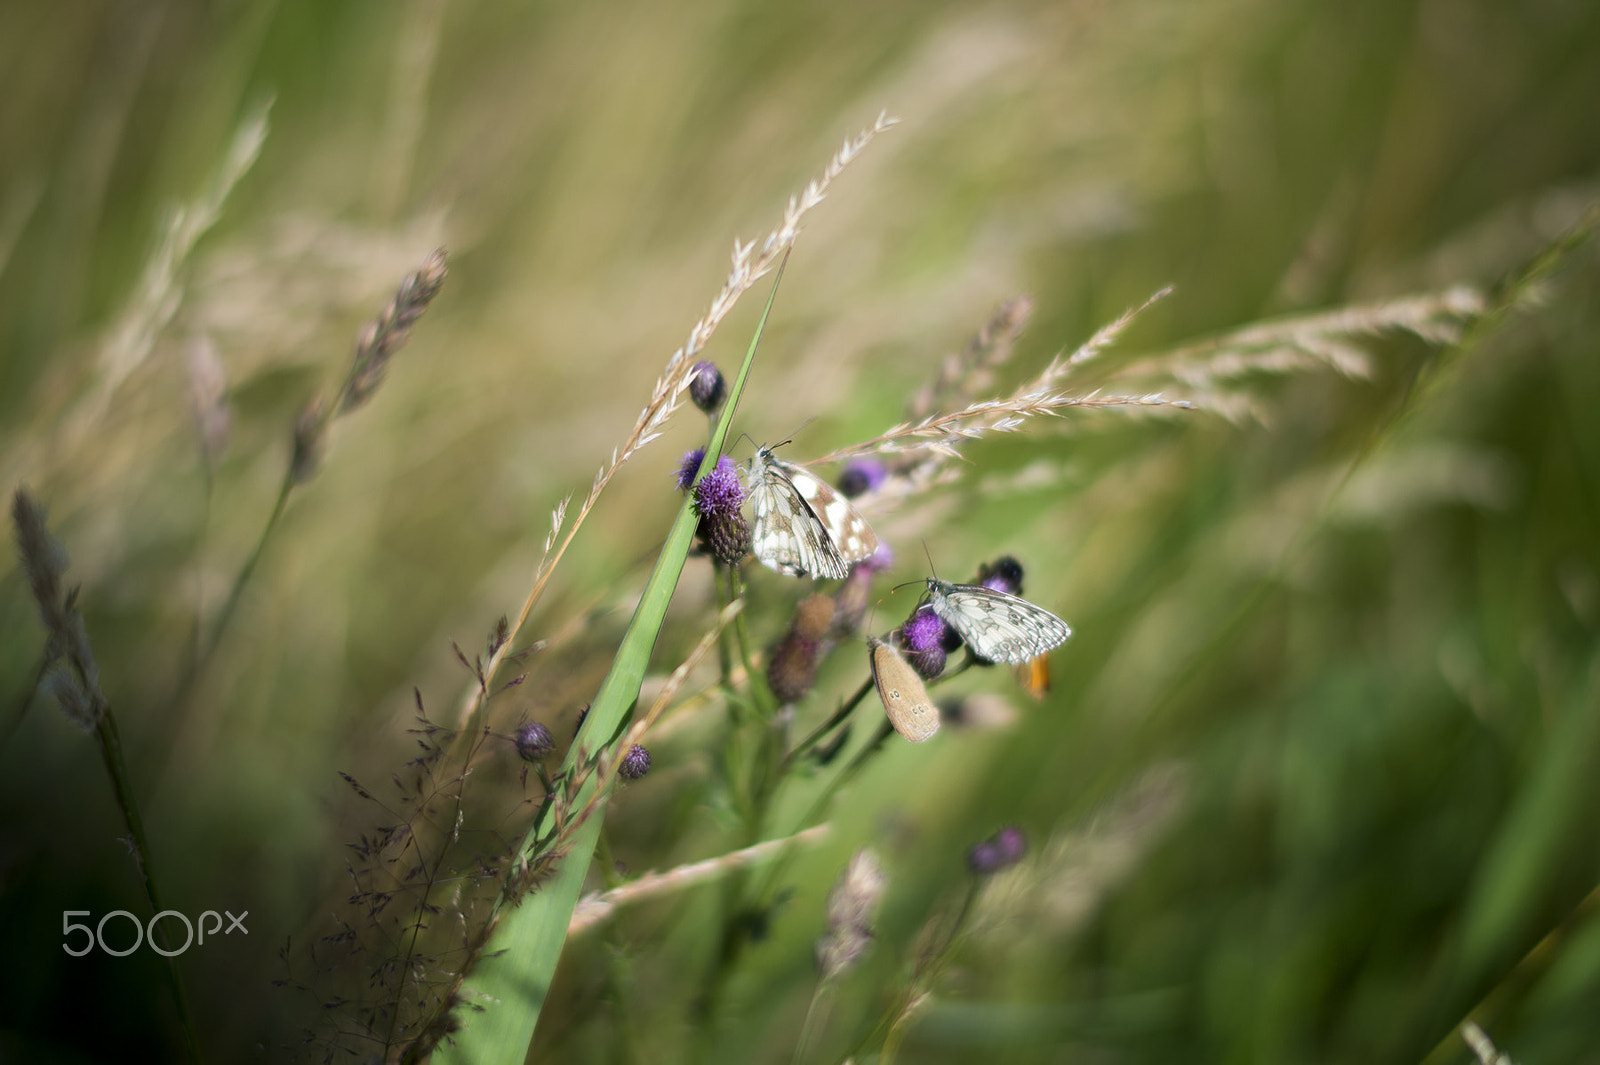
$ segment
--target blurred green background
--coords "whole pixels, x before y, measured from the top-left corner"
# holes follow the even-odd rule
[[[810,456],[881,432],[1003,299],[1029,293],[1036,310],[1004,384],[1018,383],[1165,284],[1177,286],[1104,358],[1109,368],[1281,316],[1501,280],[1600,200],[1600,7],[1587,0],[1155,0],[964,4],[143,2],[0,5],[0,471],[50,506],[126,743],[170,906],[248,912],[249,939],[219,939],[181,959],[209,1061],[289,1058],[318,1011],[273,982],[346,893],[344,845],[384,817],[352,797],[336,770],[379,785],[412,754],[413,686],[437,720],[452,721],[467,684],[449,644],[472,651],[523,598],[556,500],[587,487],[723,278],[732,241],[766,233],[787,198],[883,108],[900,117],[809,216],[736,427]],[[901,560],[883,582],[882,628],[910,607],[888,584],[925,575],[922,542],[947,578],[1007,551],[1028,565],[1027,594],[1073,623],[1045,703],[1031,704],[999,670],[951,686],[1004,699],[1015,723],[890,747],[834,808],[832,835],[791,867],[792,891],[746,956],[714,1031],[696,1032],[691,997],[713,953],[723,895],[706,887],[634,908],[569,950],[535,1044],[536,1061],[789,1061],[808,1002],[825,892],[858,845],[876,848],[891,880],[873,953],[837,990],[814,1060],[840,1060],[865,1036],[909,970],[919,929],[965,890],[964,848],[1007,822],[1026,828],[1035,857],[992,884],[974,929],[908,1031],[901,1061],[1408,1061],[1468,1061],[1450,1029],[1472,1011],[1520,1064],[1600,1060],[1600,927],[1578,907],[1599,882],[1600,380],[1600,260],[1588,241],[1456,349],[1393,330],[1337,338],[1372,358],[1366,378],[1321,369],[1245,375],[1259,417],[1148,419],[1088,412],[969,448],[964,479],[911,507],[868,511]],[[73,959],[61,952],[60,911],[144,908],[95,746],[32,690],[43,636],[12,553],[0,561],[0,920],[0,1058],[140,1061],[177,1053],[166,989],[153,954]],[[678,500],[668,478],[703,428],[691,410],[625,469],[578,540],[523,637],[569,635],[528,662],[532,682],[496,712],[500,730],[527,716],[566,729],[596,684]],[[211,621],[272,506],[298,408],[342,374],[355,334],[431,249],[451,250],[450,279],[371,405],[337,423],[323,472],[297,492],[193,698],[173,701],[201,619]],[[729,846],[706,728],[664,736],[652,775],[620,796],[608,832],[632,873],[704,858]],[[196,430],[188,366],[201,349],[223,366],[232,418],[225,451],[208,463]],[[185,247],[163,241],[176,208],[193,224],[241,130],[267,115],[260,153]],[[656,659],[668,671],[701,633],[711,598],[706,563],[691,561]],[[799,584],[756,574],[749,623],[762,643],[781,632]],[[814,721],[864,675],[863,657],[842,648],[801,716]],[[735,366],[760,306],[751,298],[722,328],[707,354]]]

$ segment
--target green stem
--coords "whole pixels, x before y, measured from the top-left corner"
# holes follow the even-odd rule
[[[142,882],[153,916],[167,911],[161,900],[153,868],[149,843],[128,775],[119,732],[109,707],[102,707],[97,728],[98,745],[126,826],[131,837]],[[198,1045],[183,983],[175,955],[166,958],[173,994],[190,1061],[200,1062]],[[151,935],[161,937],[163,950],[167,948],[166,937],[159,924],[154,924]]]

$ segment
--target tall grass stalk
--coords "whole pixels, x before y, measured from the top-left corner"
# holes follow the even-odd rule
[[[518,851],[525,865],[554,866],[547,883],[518,906],[508,909],[530,885],[530,871],[512,875],[491,918],[491,949],[463,986],[459,1025],[436,1056],[439,1061],[487,1061],[526,1053],[556,967],[600,831],[608,781],[601,773],[588,773],[574,789],[571,776],[600,759],[615,759],[625,748],[621,732],[637,700],[646,668],[700,519],[693,500],[687,497],[663,545],[655,568],[615,658],[562,769],[569,782],[562,799],[548,805],[526,835]],[[702,478],[717,465],[769,315],[785,263],[780,262],[766,306],[708,445],[696,479]],[[553,836],[564,828],[562,818],[577,809],[589,814],[555,851],[547,849]]]

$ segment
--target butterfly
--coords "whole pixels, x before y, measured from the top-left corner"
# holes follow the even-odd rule
[[[864,519],[835,490],[806,469],[774,457],[771,446],[758,448],[747,469],[748,489],[754,512],[752,551],[763,564],[784,575],[837,579],[847,577],[852,564],[872,556],[878,549],[879,541]]]
[[[872,637],[868,641],[872,676],[890,723],[903,737],[912,742],[922,742],[933,736],[940,728],[940,713],[929,697],[921,677],[890,644]]]
[[[960,585],[934,578],[927,578],[928,603],[936,614],[954,628],[974,654],[983,659],[1020,665],[1043,654],[1071,636],[1071,628],[1050,612],[1017,596],[978,585]]]

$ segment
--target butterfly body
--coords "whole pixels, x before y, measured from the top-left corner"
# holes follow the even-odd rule
[[[747,474],[748,489],[754,513],[751,550],[763,564],[784,575],[834,579],[847,577],[852,564],[872,556],[879,547],[877,537],[844,497],[810,471],[775,457],[770,447],[760,447],[749,464]]]
[[[1071,636],[1071,628],[1050,612],[1015,595],[978,585],[959,585],[936,578],[927,578],[928,603],[936,614],[954,628],[974,654],[983,659],[1020,665],[1044,654]]]
[[[932,737],[940,727],[939,711],[930,698],[921,677],[889,643],[873,638],[868,640],[872,676],[890,723],[901,735],[911,742],[922,742]]]

